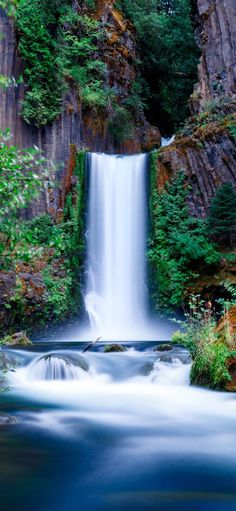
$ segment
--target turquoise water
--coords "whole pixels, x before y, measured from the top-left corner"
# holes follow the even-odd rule
[[[1,409],[19,420],[18,424],[0,428],[0,492],[1,510],[48,511],[106,511],[111,510],[150,511],[236,511],[236,405],[235,396],[189,387],[189,361],[187,352],[178,348],[171,352],[160,353],[151,351],[154,345],[141,343],[124,353],[102,353],[102,346],[84,355],[89,371],[75,373],[75,379],[45,379],[45,350],[55,357],[50,360],[50,370],[63,368],[60,360],[72,357],[74,363],[81,355],[81,347],[52,346],[35,348],[27,352],[17,352],[21,365],[10,377],[11,391],[1,397]]]

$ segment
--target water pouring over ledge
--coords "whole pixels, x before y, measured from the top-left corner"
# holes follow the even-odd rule
[[[148,209],[147,178],[148,167],[146,154],[141,154],[130,156],[111,155],[90,153],[89,158],[89,182],[87,232],[87,260],[85,306],[90,321],[91,335],[95,337],[99,335],[107,339],[157,339],[157,333],[150,320],[150,315],[148,311],[148,296],[146,282],[147,214]]]

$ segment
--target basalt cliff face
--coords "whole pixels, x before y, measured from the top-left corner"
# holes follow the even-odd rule
[[[231,183],[236,186],[236,42],[236,0],[192,0],[193,21],[195,25],[196,39],[201,50],[201,55],[198,70],[198,82],[195,86],[190,102],[191,117],[187,121],[183,129],[177,134],[173,143],[159,151],[157,155],[157,187],[160,191],[169,179],[181,171],[186,175],[187,181],[191,186],[188,198],[189,208],[192,215],[204,218],[209,211],[209,207],[218,187],[224,183]],[[224,295],[226,282],[236,283],[236,265],[227,263],[223,253],[220,265],[215,274],[207,275],[201,274],[190,291],[194,293],[200,293],[207,299],[211,300],[216,296]]]
[[[51,177],[62,183],[69,166],[70,150],[71,145],[92,151],[107,152],[130,153],[150,150],[154,145],[158,146],[160,142],[160,134],[157,128],[151,126],[146,120],[142,111],[137,115],[135,121],[135,127],[133,135],[122,143],[117,143],[109,132],[108,125],[108,115],[99,114],[94,108],[85,108],[78,99],[78,94],[75,87],[71,84],[70,90],[63,99],[63,109],[62,113],[55,122],[39,129],[24,122],[21,115],[22,101],[24,97],[26,84],[22,83],[17,84],[24,71],[24,64],[17,50],[17,36],[13,20],[0,8],[0,74],[14,80],[10,87],[0,88],[0,129],[10,128],[13,142],[21,147],[31,147],[35,145],[41,149],[46,158],[55,162],[55,175]],[[99,52],[99,58],[107,64],[107,84],[115,90],[119,100],[122,101],[127,98],[137,74],[137,65],[138,51],[135,33],[132,26],[114,7],[114,0],[98,0],[95,12],[88,14],[101,22],[105,29],[106,36],[100,45]],[[36,214],[58,208],[60,195],[56,190],[53,195],[46,194],[34,205],[31,213]],[[74,9],[79,9],[79,2],[73,2]]]
[[[198,82],[190,99],[190,105],[192,116],[186,124],[185,128],[175,137],[175,142],[161,151],[157,161],[157,184],[160,189],[170,176],[180,171],[185,172],[192,187],[189,197],[189,205],[191,213],[196,216],[205,217],[211,201],[218,186],[225,182],[236,183],[236,142],[234,133],[236,105],[236,4],[234,0],[192,0],[193,15],[196,31],[196,38],[202,53],[198,70]]]
[[[195,88],[192,98],[191,105],[192,113],[198,113],[207,101],[214,99],[219,99],[224,95],[233,98],[236,93],[236,4],[234,0],[192,0],[193,18],[195,29],[197,42],[202,52],[199,64],[199,81]]]

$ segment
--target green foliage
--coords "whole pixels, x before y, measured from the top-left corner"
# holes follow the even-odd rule
[[[19,35],[19,50],[21,55],[25,62],[25,68],[24,73],[27,83],[27,89],[23,103],[23,108],[22,113],[26,122],[41,126],[51,122],[61,113],[61,99],[63,91],[63,84],[59,75],[57,67],[55,64],[55,43],[53,33],[53,28],[56,24],[56,18],[59,6],[54,13],[55,2],[51,2],[51,8],[45,0],[20,0],[16,13],[16,25]]]
[[[25,62],[25,69],[24,74],[27,84],[27,88],[24,100],[22,113],[26,122],[40,126],[53,122],[61,112],[63,95],[68,89],[70,81],[74,81],[77,88],[80,101],[86,106],[104,109],[107,105],[107,95],[109,91],[105,85],[107,73],[106,65],[97,58],[98,48],[98,41],[104,37],[104,31],[100,23],[84,14],[80,14],[70,6],[68,1],[54,0],[50,3],[46,0],[20,0],[16,15],[16,24],[19,35],[19,50]],[[93,2],[89,2],[89,7],[93,8]]]
[[[219,187],[212,201],[207,222],[208,231],[210,236],[211,236],[220,243],[222,242],[228,245],[232,246],[233,240],[236,233],[236,191],[231,183],[225,183]]]
[[[35,148],[21,151],[19,148],[8,144],[10,136],[9,130],[1,133],[0,144],[0,260],[2,264],[7,263],[8,257],[6,253],[6,248],[9,258],[18,238],[18,236],[19,211],[27,206],[34,198],[38,197],[42,185],[42,181],[45,175],[41,167],[45,165],[45,161],[41,156],[39,151]],[[39,167],[42,171],[40,178],[38,173]],[[1,260],[4,254],[4,260]]]
[[[187,103],[197,76],[197,66],[199,53],[195,43],[191,19],[191,0],[121,0],[116,4],[132,21],[136,28],[140,46],[143,77],[145,78],[150,88],[149,102],[149,111],[150,119],[155,123],[156,118],[166,134],[172,132],[182,123],[189,113]]]
[[[59,276],[55,269],[52,263],[47,268],[43,270],[43,280],[45,285],[47,289],[46,294],[45,306],[43,311],[45,315],[48,319],[52,318],[55,320],[60,319],[66,316],[68,312],[72,312],[73,302],[73,279],[71,270],[61,267],[60,272],[61,274],[64,270],[64,276]]]
[[[84,225],[85,203],[85,168],[86,152],[80,151],[77,155],[76,162],[75,175],[77,178],[75,189],[67,195],[64,213],[64,229],[69,241],[69,252],[70,264],[78,279],[78,269],[82,267],[84,255]]]
[[[63,219],[59,224],[53,216],[44,214],[29,221],[22,220],[19,214],[20,209],[28,205],[40,190],[41,180],[34,173],[38,165],[45,163],[36,150],[20,152],[18,148],[9,146],[2,142],[0,146],[0,262],[1,266],[6,272],[13,270],[17,276],[23,263],[26,263],[33,280],[29,282],[16,277],[16,284],[5,304],[5,308],[9,310],[10,324],[19,327],[28,327],[37,320],[39,324],[43,325],[49,320],[57,321],[78,310],[81,298],[81,291],[80,278],[84,248],[84,226],[83,222],[84,202],[84,176],[85,156],[84,152],[77,154],[75,174],[76,182],[68,196]],[[38,274],[38,273],[42,274],[45,290]],[[30,295],[36,300],[32,305]],[[39,283],[39,296],[37,289]],[[32,317],[30,313],[32,308]]]
[[[13,16],[15,13],[16,8],[19,0],[0,0],[0,8],[1,8],[7,12],[8,16]]]
[[[183,127],[179,130],[179,134],[186,136],[190,136],[196,133],[199,129],[204,130],[209,127],[211,130],[211,124],[217,125],[222,128],[228,130],[233,137],[236,129],[236,121],[235,114],[231,114],[235,109],[236,103],[235,99],[225,96],[224,97],[216,100],[216,99],[205,102],[200,113],[197,114],[188,118]],[[191,96],[192,101],[194,98],[194,92]]]
[[[148,87],[143,79],[140,78],[133,82],[130,93],[128,97],[124,102],[125,106],[127,106],[133,114],[137,114],[135,113],[140,112],[147,108],[147,98],[149,91]]]
[[[155,302],[158,307],[178,306],[182,304],[188,287],[193,283],[198,274],[200,268],[206,268],[215,265],[219,262],[220,256],[213,244],[209,240],[207,236],[205,222],[190,215],[187,203],[187,198],[189,191],[189,187],[185,183],[185,178],[182,172],[170,182],[161,193],[157,193],[155,177],[156,169],[156,152],[151,154],[151,201],[150,205],[152,218],[152,229],[148,255],[154,272],[155,286],[157,290],[155,294]]]
[[[23,82],[23,79],[21,75],[18,80],[17,79],[16,81],[14,77],[9,77],[5,75],[0,75],[0,89],[6,90],[10,88],[11,87],[18,87],[19,84]]]
[[[124,142],[127,138],[131,138],[133,134],[133,130],[134,128],[131,115],[127,109],[122,106],[117,105],[114,109],[112,114],[109,119],[108,126],[109,131],[112,136],[115,143],[120,143]]]
[[[54,225],[53,218],[49,215],[45,214],[34,218],[30,221],[25,224],[24,234],[27,240],[32,243],[41,244],[46,244],[51,243],[53,231],[55,227]]]
[[[86,4],[90,9],[94,9],[96,6],[96,1],[94,0],[86,0]]]
[[[82,15],[69,8],[60,18],[58,26],[57,61],[59,68],[66,79],[72,78],[78,86],[78,91],[80,99],[85,106],[105,107],[107,103],[107,93],[104,84],[107,73],[106,65],[100,60],[95,57],[98,50],[98,41],[104,37],[104,32],[98,21],[91,18],[86,15]]]
[[[229,360],[232,355],[227,345],[219,339],[216,329],[217,323],[210,308],[206,306],[199,296],[192,296],[189,305],[189,311],[185,315],[185,321],[179,322],[184,332],[177,331],[172,338],[173,342],[184,345],[189,349],[193,359],[193,363],[191,373],[191,383],[207,385],[216,389],[224,389],[226,385],[231,379],[228,369],[228,364]]]
[[[5,133],[1,132],[0,135],[0,217],[1,221],[13,214],[19,209],[26,206],[34,197],[37,197],[40,185],[40,180],[38,175],[36,172],[45,161],[41,156],[39,151],[35,148],[22,151],[16,147],[8,144],[7,143],[10,137],[10,133],[8,129]]]

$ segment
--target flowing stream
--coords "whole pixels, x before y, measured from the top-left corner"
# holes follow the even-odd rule
[[[188,353],[179,347],[164,352],[154,349],[154,343],[129,343],[127,351],[119,353],[103,353],[104,346],[99,344],[90,352],[82,353],[82,346],[59,347],[38,345],[29,351],[7,351],[6,355],[15,362],[15,371],[8,373],[8,382],[13,390],[1,397],[4,412],[17,419],[18,423],[0,430],[0,483],[1,509],[15,511],[22,509],[29,511],[110,511],[158,511],[235,511],[236,505],[236,401],[234,395],[219,393],[189,386],[190,361]]]

